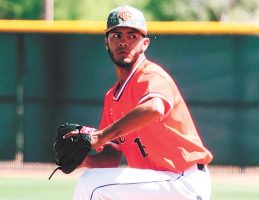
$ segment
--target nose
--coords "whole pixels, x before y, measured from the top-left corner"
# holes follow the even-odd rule
[[[120,42],[119,45],[121,47],[127,47],[128,45],[127,41],[125,37],[122,37]]]
[[[119,45],[121,47],[127,47],[128,46],[127,42],[120,42]]]

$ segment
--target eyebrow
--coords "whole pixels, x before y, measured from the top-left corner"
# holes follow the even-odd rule
[[[136,31],[130,31],[125,33],[125,34],[129,35],[133,34],[137,34],[142,35],[140,32]],[[116,32],[111,32],[111,34],[122,34],[122,32],[118,31],[114,31]]]
[[[139,31],[132,28],[133,29],[131,29],[127,32],[125,33],[128,34],[137,33],[141,34]],[[116,30],[112,31],[109,33],[122,33],[122,31]]]

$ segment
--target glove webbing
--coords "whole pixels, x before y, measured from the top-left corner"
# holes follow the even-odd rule
[[[71,124],[73,125],[77,125],[76,128],[78,131],[79,129],[79,134],[70,138],[69,139],[73,142],[78,142],[78,140],[82,140],[89,143],[91,139],[91,133],[90,135],[86,134],[82,134],[81,132],[82,126],[80,126],[76,124]],[[51,174],[49,178],[49,180],[50,180],[57,170],[61,170],[65,173],[66,173],[63,168],[64,167],[62,163],[60,163],[60,159],[58,162],[56,159],[56,163],[58,166]],[[83,146],[79,145],[81,146],[76,146],[76,150],[73,152],[74,154],[78,152],[82,148],[86,149],[87,152],[91,151],[91,143],[88,148],[88,145]],[[55,142],[54,145],[55,147]],[[66,172],[69,173],[71,172]],[[68,125],[67,123],[66,125]],[[72,155],[71,153],[70,155]]]
[[[54,175],[57,170],[62,170],[62,167],[60,166],[55,169],[54,170],[51,174],[49,178],[48,177],[49,181],[53,175]],[[72,137],[69,139],[74,140],[74,138]],[[83,134],[79,133],[79,136]],[[77,146],[77,150],[76,153],[78,151],[78,147]],[[82,138],[84,138],[83,136]],[[77,135],[77,137],[78,137],[78,136]]]
[[[48,180],[50,180],[54,174],[55,174],[57,170],[62,170],[62,168],[63,167],[59,166],[55,169],[54,170],[49,177]],[[81,134],[82,136],[82,133],[80,133],[81,128],[79,131],[79,136]],[[74,140],[73,136],[72,138],[71,136],[71,140]],[[84,137],[81,138],[86,139]]]

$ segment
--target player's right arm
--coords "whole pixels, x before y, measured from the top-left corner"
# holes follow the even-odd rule
[[[122,155],[122,153],[121,152],[116,150],[112,147],[110,145],[106,145],[103,150],[99,153],[98,154],[88,155],[80,166],[80,167],[95,168],[104,168],[119,167],[121,161]]]

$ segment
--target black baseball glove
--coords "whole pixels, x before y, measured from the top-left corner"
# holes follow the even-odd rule
[[[50,179],[55,172],[59,169],[66,174],[68,174],[72,172],[80,165],[91,150],[91,134],[81,133],[80,132],[83,127],[83,126],[76,124],[67,123],[65,124],[60,126],[58,129],[54,139],[54,143],[53,148],[55,155],[55,162],[58,166],[53,172],[49,178]],[[68,133],[72,131],[75,131],[78,130],[79,134],[75,136],[65,139],[63,139],[63,136]]]

